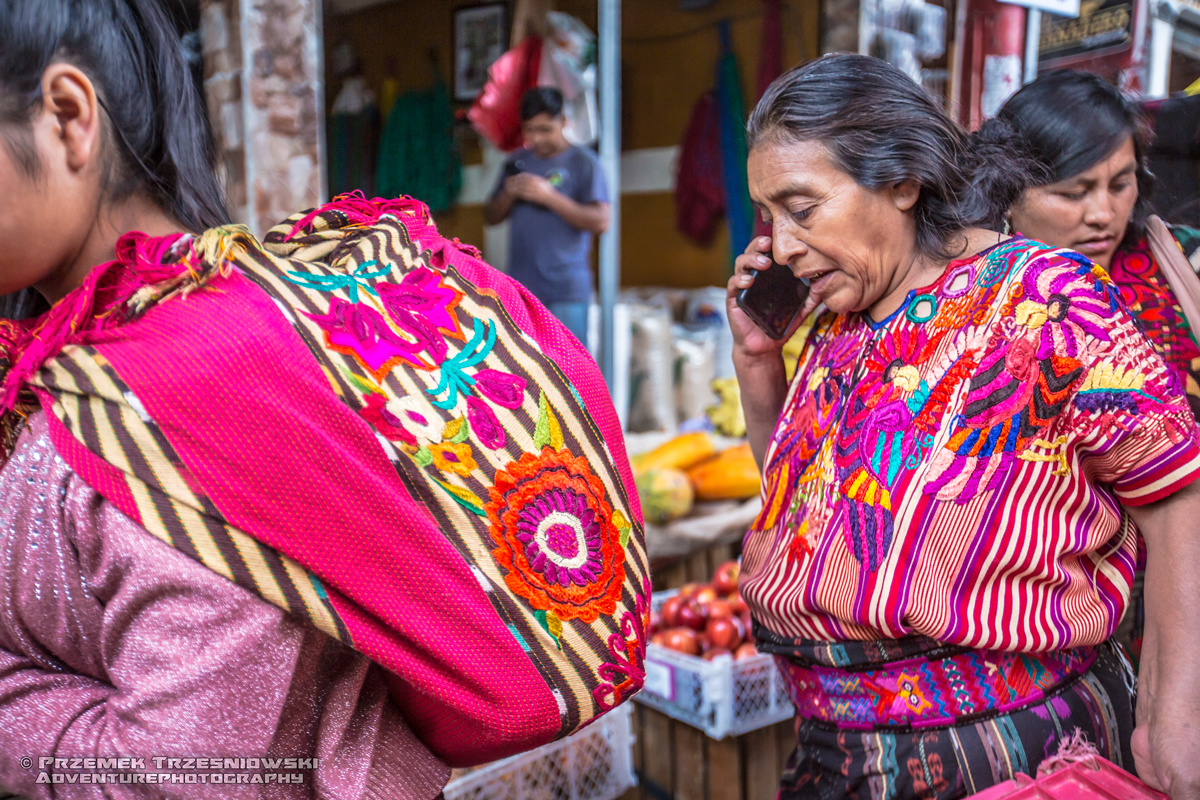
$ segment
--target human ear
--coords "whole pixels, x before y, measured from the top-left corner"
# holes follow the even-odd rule
[[[893,185],[892,190],[892,199],[898,210],[905,212],[911,210],[919,198],[920,192],[920,184],[911,178]]]
[[[88,77],[78,68],[66,63],[55,63],[46,69],[42,77],[42,97],[43,111],[55,121],[54,134],[61,147],[66,166],[73,172],[81,171],[96,158],[101,140],[101,120],[99,103],[94,86]]]

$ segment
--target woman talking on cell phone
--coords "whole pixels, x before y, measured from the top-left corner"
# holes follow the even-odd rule
[[[963,797],[1023,772],[1031,774],[1077,730],[1097,751],[1178,799],[1200,797],[1200,650],[1188,632],[1200,626],[1200,588],[1191,577],[1200,560],[1200,431],[1161,358],[1141,334],[1106,275],[1080,254],[982,228],[1036,179],[1037,165],[1010,157],[1003,148],[972,149],[969,137],[910,78],[879,59],[834,54],[781,76],[761,100],[749,121],[751,197],[773,231],[749,245],[728,285],[729,313],[751,444],[764,469],[764,509],[746,537],[740,590],[752,608],[760,649],[777,654],[797,710],[798,746],[782,778],[781,797]],[[811,285],[803,316],[816,312],[789,386],[778,341],[766,335],[737,307],[736,296],[772,258]],[[1126,609],[1140,536],[1147,546],[1147,628],[1136,726],[1133,714],[1134,676],[1127,657],[1109,640]],[[983,196],[973,186],[982,163],[1010,177],[1006,191]]]

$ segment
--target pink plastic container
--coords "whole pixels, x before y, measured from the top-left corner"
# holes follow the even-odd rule
[[[971,796],[972,800],[1078,800],[1137,800],[1144,798],[1155,800],[1169,800],[1167,795],[1151,789],[1131,774],[1101,757],[1092,757],[1074,763],[1051,774],[1035,779],[1023,774]]]

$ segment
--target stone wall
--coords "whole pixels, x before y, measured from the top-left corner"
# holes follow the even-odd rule
[[[324,198],[325,184],[321,153],[324,121],[321,75],[320,18],[316,0],[205,0],[202,34],[204,40],[206,87],[231,208],[260,235],[295,211],[315,206]]]
[[[239,0],[202,0],[202,20],[201,35],[204,60],[204,81],[207,106],[214,134],[221,177],[225,188],[228,206],[236,221],[248,221],[244,137],[242,79],[242,50],[241,46]]]

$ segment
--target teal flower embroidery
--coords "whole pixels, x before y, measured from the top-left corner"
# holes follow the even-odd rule
[[[359,286],[376,297],[379,293],[367,282],[386,276],[391,272],[391,268],[387,266],[374,271],[368,271],[379,263],[375,260],[369,260],[360,265],[352,273],[325,275],[291,271],[285,274],[287,280],[303,287],[320,291],[334,291],[345,288],[351,302],[359,303]]]

